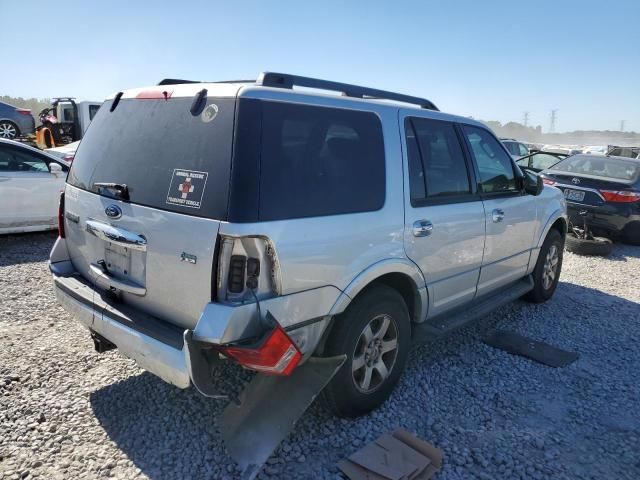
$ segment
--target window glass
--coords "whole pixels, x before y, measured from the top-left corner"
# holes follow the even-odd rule
[[[0,171],[9,172],[43,172],[48,173],[49,171],[47,164],[40,158],[34,155],[16,150],[16,149],[4,147],[0,147]]]
[[[417,140],[417,149],[411,145],[412,139],[408,137],[407,141],[410,166],[410,176],[416,176],[416,170],[420,173],[424,172],[424,179],[426,198],[466,194],[471,192],[468,173],[462,150],[452,123],[418,118],[412,118],[405,121],[405,129],[413,131]],[[412,199],[420,198],[416,195],[422,193],[419,189],[414,193],[412,187]],[[410,185],[417,184],[414,188],[420,189],[418,179],[413,179]],[[421,162],[410,157],[420,155]],[[407,128],[408,125],[414,128]]]
[[[553,155],[543,153],[539,153],[531,157],[532,159],[532,167],[536,169],[542,170],[550,168],[554,165],[560,161],[560,158]]]
[[[463,129],[470,145],[471,149],[479,171],[481,188],[484,193],[496,193],[512,191],[516,191],[515,175],[511,158],[504,150],[499,143],[497,139],[486,130],[481,128],[465,125]]]
[[[201,115],[194,116],[189,112],[194,99],[187,97],[178,97],[167,100],[154,100],[122,99],[112,113],[108,102],[99,110],[78,147],[68,179],[70,185],[106,196],[113,196],[112,191],[95,186],[98,182],[119,183],[128,185],[130,202],[164,210],[222,220],[227,216],[232,143],[234,123],[235,99],[208,97],[206,108],[217,112],[210,121],[204,121]]]
[[[640,175],[640,165],[637,161],[631,160],[625,160],[621,158],[616,158],[588,155],[570,156],[553,167],[554,171],[566,172],[576,174],[583,174],[625,180],[636,180]]]
[[[523,144],[522,143],[518,143],[519,153],[517,153],[521,156],[524,156],[529,154],[528,148]]]
[[[408,168],[409,172],[410,194],[410,198],[412,203],[416,200],[422,200],[426,198],[426,184],[424,176],[424,171],[420,151],[411,119],[407,118],[405,121],[405,133],[407,148]]]
[[[515,142],[507,141],[502,141],[503,144],[511,155],[518,155],[518,153],[519,153],[517,144]]]
[[[378,210],[383,206],[385,197],[384,145],[380,120],[375,113],[273,102],[263,102],[259,217],[262,221]]]
[[[92,120],[98,111],[100,107],[100,105],[89,105],[89,119]]]

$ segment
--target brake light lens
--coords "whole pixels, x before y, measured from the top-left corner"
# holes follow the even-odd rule
[[[607,202],[626,203],[630,203],[640,201],[640,192],[626,191],[600,190],[600,192],[604,198]]]
[[[58,214],[58,233],[60,238],[65,238],[64,217],[64,212],[65,204],[64,200],[65,196],[64,197],[64,192],[60,192],[60,196]]]
[[[63,155],[63,160],[68,161],[66,162],[72,163],[74,159],[75,155],[75,154],[70,153]]]
[[[544,184],[552,186],[556,184],[556,181],[543,177],[543,182]]]
[[[258,348],[246,348],[233,346],[229,347],[223,347],[219,350],[226,356],[232,358],[244,367],[261,372],[266,374],[287,376],[291,374],[302,358],[302,353],[280,325],[270,332],[268,336]]]
[[[16,108],[16,112],[18,113],[26,116],[31,115],[31,110],[28,109]]]

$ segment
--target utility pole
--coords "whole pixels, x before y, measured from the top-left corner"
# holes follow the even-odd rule
[[[523,123],[525,127],[527,127],[529,122],[529,112],[527,111],[525,111],[523,115]]]
[[[549,131],[550,133],[554,133],[555,131],[556,122],[557,118],[557,109],[553,109],[555,110],[551,110],[550,119],[550,127]]]
[[[624,130],[625,128],[625,120],[621,120],[620,123],[620,131],[622,132],[626,131]]]

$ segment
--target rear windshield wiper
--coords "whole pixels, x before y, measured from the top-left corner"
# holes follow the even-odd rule
[[[107,182],[97,182],[93,184],[93,187],[97,187],[99,189],[116,190],[116,198],[128,201],[129,199],[129,192],[128,188],[126,184],[113,183]]]

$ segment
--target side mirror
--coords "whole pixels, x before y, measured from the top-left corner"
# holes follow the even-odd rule
[[[524,191],[528,194],[536,196],[540,195],[543,192],[544,184],[542,179],[543,178],[530,171],[526,170],[522,173],[524,173],[524,177],[523,181]]]
[[[58,176],[62,173],[62,169],[61,165],[55,162],[50,162],[49,167],[50,173],[56,176]]]

